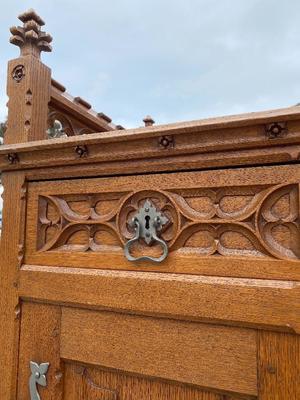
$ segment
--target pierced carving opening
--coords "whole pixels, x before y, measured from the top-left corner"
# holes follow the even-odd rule
[[[22,80],[25,75],[25,67],[22,65],[18,65],[13,69],[12,74],[12,78],[18,83]]]
[[[29,89],[28,89],[25,96],[25,101],[26,105],[30,106],[32,103],[32,91]]]
[[[169,222],[160,227],[155,226],[160,236],[167,244],[170,252],[175,251],[188,254],[192,252],[200,256],[259,257],[266,257],[278,259],[300,259],[299,208],[299,192],[297,184],[281,185],[271,186],[253,186],[241,187],[180,189],[171,191],[145,190],[129,193],[125,192],[111,193],[83,193],[60,195],[40,195],[37,246],[37,251],[63,251],[94,252],[119,251],[124,245],[137,236],[136,225],[132,221],[138,216],[140,232],[139,237],[130,248],[132,256],[148,255],[158,257],[161,253],[161,247],[155,247],[155,240],[152,246],[144,245],[151,242],[151,231],[154,221],[149,204],[145,204],[147,199]],[[144,211],[139,214],[140,208]]]
[[[65,137],[67,136],[64,130],[63,125],[58,119],[55,119],[50,121],[48,130],[47,131],[48,138],[52,139],[53,138]]]

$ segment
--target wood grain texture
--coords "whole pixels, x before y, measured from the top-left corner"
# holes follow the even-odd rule
[[[22,263],[24,252],[25,207],[26,187],[23,173],[8,174],[3,173],[1,179],[4,189],[3,200],[4,204],[3,211],[3,226],[1,234],[1,239],[0,286],[0,388],[1,398],[5,399],[14,399],[16,395],[17,369],[18,345],[20,317],[20,306],[18,290],[18,284],[19,270]]]
[[[3,221],[1,237],[0,290],[0,332],[0,390],[1,398],[9,400],[16,398],[17,369],[20,315],[20,306],[18,288],[18,277],[24,254],[24,241],[26,197],[27,186],[25,175],[21,172],[9,174],[2,174],[1,179],[4,188]],[[7,93],[9,98],[8,105],[8,126],[4,139],[5,144],[14,144],[46,138],[48,103],[50,96],[50,69],[40,62],[39,53],[49,47],[50,37],[40,31],[40,18],[34,13],[30,12],[19,16],[25,26],[19,28],[13,27],[11,31],[13,35],[11,42],[21,47],[21,56],[8,64]],[[33,34],[37,34],[37,40],[32,40]],[[40,40],[42,34],[45,40]],[[18,162],[17,155],[14,161]],[[8,157],[6,162],[11,162]]]
[[[244,394],[256,395],[257,391],[256,364],[256,336],[255,331],[248,330],[164,319],[124,315],[115,313],[97,312],[64,308],[62,313],[61,344],[61,354],[62,358],[139,374],[182,382],[215,389]],[[223,367],[230,364],[230,368]]]
[[[258,354],[259,400],[298,400],[300,397],[300,337],[295,335],[280,333],[262,331],[258,333]]]
[[[61,311],[60,307],[44,304],[26,303],[22,303],[22,314],[20,340],[19,371],[18,378],[18,400],[27,400],[29,395],[28,388],[28,383],[31,373],[29,365],[29,361],[34,361],[39,364],[43,362],[49,362],[50,364],[47,374],[47,386],[43,387],[39,386],[38,389],[42,400],[63,400],[63,366],[60,359],[60,353],[59,348]]]
[[[48,115],[48,104],[50,100],[51,76],[51,70],[39,60],[41,51],[51,52],[51,45],[52,37],[41,30],[44,22],[41,18],[34,10],[31,9],[21,14],[18,18],[23,22],[23,26],[19,27],[14,26],[10,30],[13,36],[9,39],[11,43],[20,47],[20,57],[10,61],[8,64],[7,85],[8,105],[8,125],[4,137],[4,143],[14,145],[17,143],[47,139],[46,135]]]
[[[254,168],[220,171],[212,171],[110,178],[74,180],[30,184],[28,214],[26,263],[60,266],[133,270],[149,270],[163,272],[201,274],[224,276],[300,280],[299,245],[300,238],[298,222],[300,168],[295,166],[290,168],[284,167]],[[169,255],[163,263],[133,263],[126,260],[123,250],[125,244],[135,233],[128,228],[128,223],[146,199],[150,199],[170,220],[161,237],[168,243]],[[140,255],[146,252],[154,256],[160,250],[159,246],[148,247],[142,240],[136,248]]]
[[[77,153],[74,157],[76,146],[69,149],[68,153],[72,152],[73,164],[67,165],[62,162],[61,165],[49,165],[45,162],[43,167],[37,162],[32,163],[31,155],[25,157],[32,165],[23,169],[28,180],[42,180],[84,177],[91,177],[123,175],[132,175],[140,173],[168,172],[206,169],[218,167],[231,166],[237,167],[250,166],[278,163],[288,163],[294,160],[296,156],[300,151],[300,147],[294,150],[295,157],[291,157],[289,153],[294,151],[290,146],[283,146],[279,145],[276,149],[263,150],[255,155],[251,154],[247,151],[232,151],[229,155],[209,153],[205,154],[192,155],[188,154],[165,158],[152,158],[145,159],[141,163],[142,152],[137,160],[130,159],[114,161],[109,159],[102,162],[97,162],[85,163],[85,157],[79,158]],[[14,164],[8,164],[7,160],[4,156],[3,168],[0,161],[0,170],[16,170],[20,169],[20,165]],[[57,154],[57,158],[65,157],[61,154]],[[239,159],[242,154],[244,159]],[[24,159],[22,154],[19,158]]]
[[[253,396],[242,396],[236,395],[232,396],[228,395],[218,394],[185,385],[174,384],[152,379],[139,377],[117,372],[106,371],[98,368],[87,367],[66,363],[66,381],[65,400],[82,400],[86,398],[90,400],[149,400],[220,400],[249,399]]]
[[[160,212],[166,222],[161,231],[161,236],[168,244],[170,255],[175,252],[186,254],[197,254],[197,258],[209,256],[220,257],[236,257],[257,259],[300,260],[298,245],[300,238],[298,231],[298,214],[299,204],[298,183],[288,185],[263,186],[249,185],[242,187],[210,188],[198,187],[188,190],[181,188],[172,191],[157,189],[147,190],[131,189],[117,193],[112,186],[112,192],[104,195],[100,192],[70,195],[66,193],[60,196],[48,194],[38,195],[38,213],[36,222],[37,232],[35,240],[29,239],[30,243],[38,242],[36,249],[43,253],[51,251],[78,253],[94,253],[121,251],[127,240],[133,239],[134,231],[129,224],[133,215],[139,213],[140,208],[147,202]],[[140,241],[139,246],[143,252],[148,251],[147,243]],[[153,246],[153,252],[157,251],[159,246]]]
[[[4,136],[4,144],[10,144],[45,139],[46,135],[48,114],[48,103],[50,99],[51,70],[41,62],[38,58],[28,55],[29,56],[20,57],[9,62],[8,69],[8,73],[7,94],[9,98],[8,105],[8,125],[7,130]],[[18,82],[13,79],[13,70],[20,65],[24,67],[24,77]],[[13,154],[16,151],[12,150]]]
[[[18,17],[22,22],[24,26],[15,26],[10,29],[12,36],[9,41],[20,48],[20,57],[13,60],[9,61],[7,75],[8,114],[7,129],[4,136],[4,143],[14,146],[18,143],[46,139],[47,120],[48,110],[48,103],[50,99],[51,70],[39,60],[41,51],[51,51],[51,45],[52,37],[48,34],[42,31],[41,26],[45,24],[42,19],[37,15],[32,8],[22,14]],[[12,149],[12,153],[16,152]]]
[[[248,279],[211,277],[184,275],[118,271],[77,269],[39,266],[23,266],[20,277],[20,295],[25,298],[68,304],[75,304],[91,308],[117,310],[128,313],[152,315],[191,320],[198,320],[216,323],[282,330],[300,332],[299,296],[300,288],[299,283]]]
[[[80,135],[74,138],[64,138],[51,141],[45,140],[37,144],[14,146],[13,150],[18,153],[20,161],[18,165],[7,164],[6,155],[12,151],[12,146],[5,146],[0,149],[0,169],[4,170],[49,167],[64,167],[78,164],[83,165],[99,163],[102,170],[123,174],[141,172],[166,171],[244,165],[263,164],[293,161],[297,161],[300,150],[299,119],[299,109],[295,107],[268,114],[263,114],[259,117],[246,119],[233,118],[226,120],[198,121],[133,129],[98,133],[85,136]],[[285,121],[289,119],[287,133],[271,140],[266,133],[266,124],[280,119]],[[169,148],[164,148],[159,144],[162,136],[174,136],[175,145]],[[88,147],[88,156],[79,160],[73,149],[79,145]],[[269,117],[273,115],[273,120]]]

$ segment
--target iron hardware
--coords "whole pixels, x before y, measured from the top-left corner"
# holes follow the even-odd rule
[[[50,364],[49,363],[45,363],[37,364],[36,362],[30,361],[30,365],[31,375],[29,380],[30,400],[41,400],[38,391],[38,385],[45,387],[47,384],[46,378],[46,374],[48,370]]]
[[[168,247],[166,243],[163,239],[158,237],[158,232],[160,232],[163,226],[169,222],[168,218],[159,211],[156,208],[151,201],[147,199],[142,207],[138,211],[129,224],[129,226],[135,230],[135,236],[131,239],[125,244],[124,252],[126,257],[129,261],[148,261],[161,262],[167,257],[168,253]],[[135,257],[130,254],[130,248],[134,243],[142,238],[146,244],[150,246],[155,243],[159,243],[163,250],[163,254],[158,257],[143,256],[139,257]]]

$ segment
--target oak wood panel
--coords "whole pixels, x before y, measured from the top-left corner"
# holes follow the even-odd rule
[[[77,269],[40,266],[23,266],[20,277],[20,295],[25,298],[70,304],[75,304],[92,308],[116,310],[132,313],[165,316],[182,319],[207,321],[225,324],[248,326],[262,328],[267,327],[279,330],[300,332],[299,296],[300,290],[300,284],[295,282],[282,282],[278,281],[211,277],[185,275],[114,271]]]
[[[117,372],[106,371],[99,368],[88,367],[66,363],[65,396],[64,400],[81,400],[85,399],[94,400],[168,400],[219,400],[252,399],[254,396],[241,396],[237,395],[233,396],[218,394],[185,385],[178,385],[153,379],[139,377]]]
[[[300,280],[299,245],[300,238],[298,222],[300,166],[282,166],[199,172],[108,178],[30,183],[28,216],[26,263],[51,265],[132,270],[149,270],[162,272],[183,273],[256,278]],[[123,247],[131,234],[123,223],[131,218],[125,214],[129,203],[133,206],[144,198],[158,198],[162,206],[168,201],[170,213],[170,218],[172,231],[168,230],[169,255],[163,263],[133,263],[126,260],[123,253]],[[90,243],[96,239],[90,237],[88,242],[90,247],[86,247],[88,230],[97,228],[101,234],[105,232],[110,238],[99,238],[101,246]],[[56,232],[57,238],[55,243],[50,246],[52,238],[46,239],[45,233],[48,229],[54,230],[58,228],[59,217],[65,221]],[[96,209],[101,202],[106,205],[105,211]],[[149,249],[144,244],[140,250],[144,252]],[[48,208],[52,208],[53,220],[49,215]],[[92,209],[95,217],[89,216]],[[73,246],[71,240],[74,236]]]
[[[21,172],[10,174],[2,173],[1,180],[4,187],[3,199],[4,203],[3,212],[3,226],[1,234],[1,239],[0,286],[0,392],[3,399],[13,399],[16,395],[17,367],[18,346],[20,315],[20,306],[18,288],[18,277],[19,269],[22,263],[24,251],[25,209],[26,183],[25,185],[24,176]]]
[[[22,313],[20,339],[19,370],[18,377],[18,400],[27,400],[29,397],[29,388],[28,384],[31,373],[29,363],[30,361],[34,361],[39,364],[43,362],[49,362],[50,364],[47,374],[47,386],[43,387],[39,385],[38,390],[43,400],[63,400],[63,366],[60,359],[59,349],[60,345],[60,330],[61,310],[59,306],[54,306],[45,304],[25,303],[22,304]]]
[[[242,329],[171,320],[112,313],[63,308],[61,327],[61,355],[64,359],[82,362],[140,374],[193,384],[200,386],[233,392],[256,395],[257,391],[256,362],[256,331]],[[231,368],[224,368],[227,364]]]
[[[258,354],[259,400],[296,400],[300,399],[300,336],[280,333],[262,331],[258,333]]]

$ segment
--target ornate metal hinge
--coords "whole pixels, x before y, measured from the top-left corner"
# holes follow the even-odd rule
[[[126,258],[130,261],[140,261],[144,260],[148,261],[161,262],[167,257],[168,253],[168,247],[165,241],[158,237],[158,232],[161,231],[162,227],[169,222],[168,218],[162,214],[162,212],[158,211],[151,201],[147,199],[142,207],[138,211],[129,224],[131,228],[134,228],[135,232],[135,236],[126,243],[124,250]],[[162,247],[164,253],[159,257],[151,257],[147,256],[135,257],[130,254],[130,248],[133,243],[139,240],[139,239],[143,239],[147,245],[151,245],[155,243],[159,243]]]
[[[36,362],[30,361],[31,377],[30,375],[29,384],[30,396],[30,400],[41,400],[38,392],[37,385],[40,385],[45,387],[47,385],[46,378],[46,374],[48,370],[50,364],[49,363],[45,363],[37,364]]]

